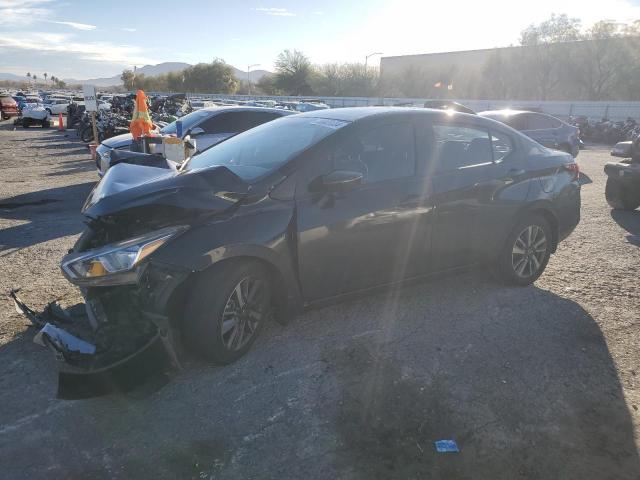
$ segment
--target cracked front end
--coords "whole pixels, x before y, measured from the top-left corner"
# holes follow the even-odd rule
[[[189,272],[177,272],[152,263],[149,258],[153,252],[183,231],[186,227],[174,226],[138,235],[123,241],[97,246],[93,234],[83,235],[74,248],[61,262],[62,271],[69,281],[80,288],[86,304],[67,311],[49,306],[41,316],[30,309],[12,292],[16,307],[41,329],[33,341],[49,347],[55,352],[59,367],[58,397],[67,399],[93,397],[117,391],[129,391],[155,373],[161,373],[170,362],[177,364],[168,311],[168,301],[187,276]]]

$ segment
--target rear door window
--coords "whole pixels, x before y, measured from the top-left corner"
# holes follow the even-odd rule
[[[493,157],[493,161],[497,163],[505,159],[513,150],[513,144],[510,138],[505,134],[500,132],[492,131],[491,134],[491,141]]]
[[[434,160],[434,168],[436,172],[450,171],[489,163],[493,162],[493,155],[491,137],[488,130],[475,127],[450,124],[433,124],[435,145]]]
[[[553,118],[533,113],[534,114],[527,114],[527,130],[542,130],[546,129],[557,128],[559,124],[556,126]]]

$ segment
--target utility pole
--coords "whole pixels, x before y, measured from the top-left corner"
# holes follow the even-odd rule
[[[380,52],[375,52],[365,56],[365,76],[367,72],[368,58],[375,55],[381,55],[384,53]]]
[[[247,73],[248,91],[248,95],[251,95],[251,87],[250,72],[251,68],[256,67],[261,65],[259,64],[252,64],[247,66]]]

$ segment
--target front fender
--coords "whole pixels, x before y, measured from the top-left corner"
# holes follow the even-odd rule
[[[293,202],[282,202],[266,199],[259,205],[241,206],[234,216],[225,220],[213,221],[190,229],[153,256],[153,261],[179,269],[184,269],[194,272],[200,272],[218,263],[232,258],[249,257],[261,259],[275,268],[283,278],[289,300],[297,304],[301,302],[301,298],[296,266],[296,245],[294,233],[295,212]]]

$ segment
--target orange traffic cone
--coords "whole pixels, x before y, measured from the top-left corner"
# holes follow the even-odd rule
[[[58,131],[63,131],[65,130],[62,113],[59,113],[58,122]]]

